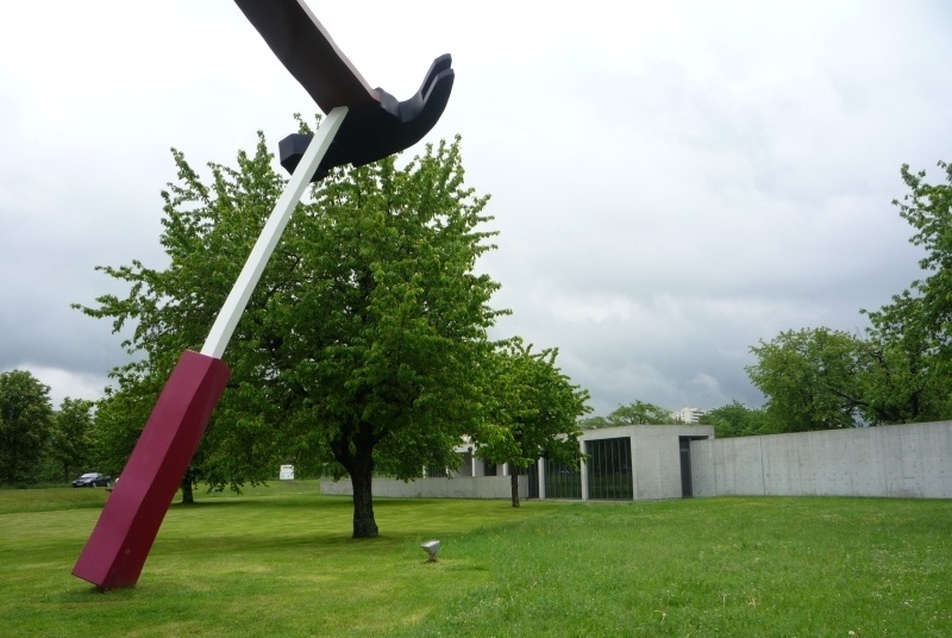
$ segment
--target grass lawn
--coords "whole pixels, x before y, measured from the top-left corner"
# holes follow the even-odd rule
[[[769,636],[786,637],[951,636],[952,630],[952,501],[821,498],[730,498],[631,503],[529,502],[516,511],[505,501],[439,500],[377,500],[380,539],[350,540],[351,505],[348,499],[318,496],[316,482],[292,482],[251,489],[241,496],[197,494],[199,505],[171,507],[136,589],[101,592],[69,573],[109,493],[100,489],[0,490],[0,635],[22,637],[297,636],[488,636]],[[438,563],[426,563],[420,543],[433,537],[443,541]]]

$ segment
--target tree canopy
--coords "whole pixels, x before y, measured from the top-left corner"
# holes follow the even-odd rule
[[[877,311],[862,310],[871,323],[860,335],[824,328],[791,330],[751,348],[759,362],[747,368],[751,380],[767,396],[766,412],[770,431],[793,431],[938,420],[952,416],[952,400],[947,390],[952,380],[952,168],[945,162],[937,163],[946,183],[928,183],[926,171],[912,172],[907,164],[899,171],[910,193],[894,201],[901,217],[915,229],[910,241],[926,252],[919,264],[925,274]]]
[[[49,393],[50,389],[26,370],[14,370],[0,374],[0,482],[12,485],[23,485],[35,482],[39,474],[39,464],[47,451],[54,418]]]
[[[281,462],[331,460],[349,474],[354,488],[354,537],[377,535],[370,484],[375,470],[403,478],[418,477],[423,466],[457,466],[453,446],[483,421],[486,366],[493,348],[485,333],[500,313],[488,305],[498,283],[473,269],[479,256],[493,247],[483,211],[488,199],[465,186],[458,140],[431,145],[401,169],[393,157],[359,169],[338,169],[315,187],[309,201],[299,205],[248,306],[223,357],[233,374],[193,463],[194,475],[219,486],[269,478]],[[112,320],[116,331],[131,322],[135,329],[123,346],[137,358],[113,372],[116,383],[101,412],[116,441],[128,442],[144,423],[142,406],[152,404],[181,350],[200,346],[285,181],[276,171],[262,134],[254,154],[238,153],[237,169],[211,163],[212,182],[206,185],[180,152],[173,151],[179,180],[163,192],[164,214],[161,241],[171,263],[156,269],[141,263],[100,269],[130,286],[128,296],[104,295],[84,313]]]
[[[55,412],[50,435],[49,457],[57,471],[59,479],[65,482],[86,470],[92,456],[92,431],[94,402],[82,399],[65,398],[62,402],[59,410]]]
[[[942,161],[937,163],[946,183],[928,183],[926,171],[913,172],[907,164],[900,169],[902,179],[910,192],[893,202],[900,214],[914,229],[910,242],[926,251],[919,264],[925,276],[911,283],[908,289],[893,297],[890,303],[875,311],[863,311],[870,319],[871,327],[868,333],[875,366],[869,385],[870,401],[875,408],[875,416],[884,422],[894,423],[948,418],[952,412],[952,401],[947,390],[952,379],[952,166]]]
[[[595,416],[582,419],[580,424],[583,429],[587,430],[618,426],[650,424],[656,425],[665,424],[672,424],[676,422],[670,411],[657,405],[639,400],[635,401],[629,404],[620,406],[606,416]]]
[[[762,434],[767,432],[765,410],[757,408],[751,408],[733,399],[731,403],[709,410],[699,417],[698,423],[704,425],[713,425],[716,438],[726,438]]]
[[[493,464],[510,464],[512,506],[519,507],[518,470],[528,468],[541,458],[572,466],[578,466],[581,454],[577,439],[581,432],[578,419],[590,410],[587,405],[588,393],[572,384],[556,365],[558,349],[544,349],[535,353],[517,337],[499,345],[490,366],[495,391],[489,400],[492,406],[489,419],[478,431],[476,438],[478,455]]]
[[[858,340],[848,333],[823,328],[784,332],[769,342],[762,342],[751,349],[758,359],[757,363],[746,368],[751,379],[767,398],[765,408],[768,431],[787,432],[832,429],[855,426],[860,416],[859,407],[862,401],[858,378],[864,362]]]

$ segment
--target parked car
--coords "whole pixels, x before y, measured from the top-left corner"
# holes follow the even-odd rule
[[[112,478],[100,473],[92,472],[94,473],[85,473],[78,478],[72,481],[72,487],[107,487],[112,485]]]

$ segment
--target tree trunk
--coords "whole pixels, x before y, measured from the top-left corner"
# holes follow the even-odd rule
[[[366,423],[359,423],[350,427],[342,426],[338,437],[329,442],[335,459],[346,469],[351,478],[353,494],[353,539],[378,537],[378,528],[375,521],[372,496],[372,480],[374,467],[373,452],[375,441],[372,427]]]
[[[516,508],[520,507],[519,492],[518,473],[515,467],[510,466],[510,475],[511,495],[512,507]]]
[[[373,469],[372,456],[368,454],[369,459],[356,458],[350,472],[353,491],[353,538],[373,538],[378,536],[378,528],[374,517],[372,494],[372,477]]]
[[[191,472],[186,472],[186,473],[181,482],[182,498],[182,504],[194,504],[193,482]]]

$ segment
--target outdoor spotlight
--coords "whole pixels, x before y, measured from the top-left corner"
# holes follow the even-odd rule
[[[440,548],[440,540],[431,540],[422,544],[421,547],[427,552],[428,556],[427,562],[436,562],[437,560],[436,555]]]

